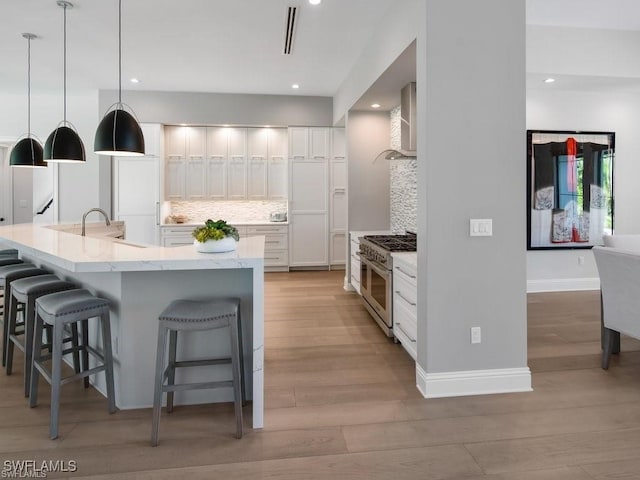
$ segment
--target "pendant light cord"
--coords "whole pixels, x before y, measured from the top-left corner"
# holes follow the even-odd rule
[[[63,33],[63,121],[66,126],[67,110],[66,90],[67,88],[66,80],[67,64],[67,54],[66,50],[67,40],[67,31],[66,27],[67,23],[66,15],[67,11],[67,4],[64,4],[63,9],[64,14]]]
[[[31,47],[30,49],[31,41],[31,37],[27,37],[28,43],[28,136],[31,137],[30,125],[30,104],[31,106],[30,97],[30,90],[31,68]]]
[[[121,20],[122,16],[122,0],[119,0],[119,23],[118,21],[119,35],[118,39],[119,41],[119,95],[118,102],[121,106],[122,102],[122,24]]]

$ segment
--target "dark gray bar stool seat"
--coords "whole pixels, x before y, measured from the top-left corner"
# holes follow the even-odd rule
[[[11,297],[9,302],[8,327],[7,359],[6,368],[7,376],[12,374],[14,346],[16,346],[25,353],[24,370],[24,383],[25,397],[29,395],[35,316],[35,305],[36,299],[42,296],[58,292],[77,288],[73,283],[60,280],[57,276],[50,274],[14,280],[11,284]],[[72,336],[64,340],[72,341],[74,347],[78,348],[78,339],[77,324],[72,324]],[[74,365],[76,372],[80,371],[79,351],[74,353]],[[24,321],[18,324],[18,312],[19,304],[23,306]]]
[[[17,249],[0,249],[0,261],[1,259],[10,258],[18,258],[19,252]]]
[[[242,343],[240,325],[240,300],[236,298],[225,298],[221,299],[197,300],[175,300],[159,315],[159,323],[151,442],[152,446],[157,446],[162,399],[162,394],[167,391],[167,412],[172,413],[174,392],[196,389],[206,389],[232,387],[234,394],[234,406],[236,421],[236,437],[241,439],[243,432],[242,407],[244,400],[244,394],[242,356]],[[231,357],[216,358],[190,361],[176,361],[177,335],[178,331],[190,331],[220,329],[229,326],[231,345]],[[232,380],[179,384],[175,384],[175,368],[227,364],[232,364]],[[169,365],[164,367],[167,338],[169,336]]]
[[[77,289],[41,296],[36,301],[36,310],[32,369],[30,391],[30,407],[37,406],[38,384],[40,373],[51,385],[51,403],[50,438],[55,439],[58,435],[59,400],[61,386],[79,378],[85,378],[100,372],[105,371],[109,414],[116,412],[111,339],[109,304],[107,300],[92,295],[88,290]],[[74,348],[63,350],[63,333],[65,326],[77,322],[84,322],[99,316],[103,343],[103,354],[88,345],[88,339],[85,335],[81,347],[85,356],[88,352],[103,362],[90,370],[86,363],[82,371],[62,379],[62,362],[64,354],[75,352]],[[42,334],[45,323],[53,326],[52,355],[42,355]],[[46,369],[44,362],[51,358],[51,373]]]
[[[0,284],[3,285],[4,292],[3,305],[3,312],[9,312],[9,301],[11,297],[11,283],[16,280],[23,278],[32,277],[49,274],[46,270],[35,267],[33,264],[27,263],[0,267]],[[8,326],[9,322],[3,317],[3,346],[2,363],[3,367],[6,366],[8,339]]]
[[[16,252],[16,256],[8,255],[2,255],[2,252],[8,250],[0,250],[0,267],[8,266],[13,265],[25,263],[22,260],[17,258],[17,254],[17,250],[11,250]],[[4,300],[4,286],[3,283],[0,287],[0,299],[3,299],[0,303],[0,315],[4,315],[4,306],[3,308]]]

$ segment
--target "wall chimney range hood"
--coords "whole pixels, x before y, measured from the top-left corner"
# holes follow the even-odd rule
[[[411,82],[401,89],[401,102],[400,106],[401,126],[401,150],[404,155],[408,156],[416,156],[416,145],[417,141],[416,126],[416,82]]]

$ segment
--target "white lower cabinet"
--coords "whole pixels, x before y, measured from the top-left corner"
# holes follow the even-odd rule
[[[264,257],[265,267],[265,271],[288,271],[289,260],[288,243],[288,225],[282,225],[274,226],[272,225],[260,225],[256,226],[246,226],[246,236],[265,236],[265,252]]]
[[[289,260],[288,249],[288,225],[233,225],[237,228],[240,238],[252,236],[265,236],[265,271],[288,271]],[[194,225],[166,225],[161,227],[161,245],[167,247],[172,247],[188,245],[193,245],[193,240],[192,233],[195,227]]]
[[[161,245],[165,247],[173,247],[193,244],[193,238],[191,234],[195,226],[191,226],[169,225],[171,226],[161,226]]]
[[[352,232],[350,235],[350,283],[357,293],[360,294],[361,268],[361,264],[359,254],[359,237]]]
[[[416,253],[410,254],[402,253],[393,255],[393,331],[394,335],[413,359],[417,360],[417,278],[416,257]]]
[[[295,267],[308,267],[327,266],[329,263],[329,254],[327,228],[327,213],[311,213],[307,214],[303,213],[297,214],[293,212],[290,216],[290,243],[291,247],[290,252],[290,266]]]

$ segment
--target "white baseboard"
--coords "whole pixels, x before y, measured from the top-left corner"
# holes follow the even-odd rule
[[[531,382],[531,373],[528,367],[520,368],[462,371],[428,374],[416,363],[416,380],[417,388],[425,398],[434,398],[505,393],[524,392],[532,391]]]
[[[536,280],[527,280],[527,293],[549,292],[564,291],[597,290],[600,288],[599,277],[593,278],[580,278],[558,279]]]

